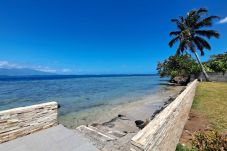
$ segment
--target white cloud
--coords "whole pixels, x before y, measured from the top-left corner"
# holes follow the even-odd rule
[[[227,23],[227,17],[224,18],[219,21],[220,25],[221,24]]]
[[[55,73],[57,73],[57,70],[55,69],[51,69],[53,68],[39,66],[38,68],[32,68],[32,69],[44,72]]]

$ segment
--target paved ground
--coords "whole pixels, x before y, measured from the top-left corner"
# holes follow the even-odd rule
[[[58,125],[58,126],[47,129],[36,133],[7,142],[2,144],[0,144],[0,151],[98,151],[88,140],[79,134],[74,132],[74,131],[68,129],[61,125]]]

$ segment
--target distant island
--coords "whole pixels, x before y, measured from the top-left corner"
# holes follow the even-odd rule
[[[24,76],[39,75],[56,75],[53,73],[45,72],[32,69],[24,68],[0,68],[0,76]]]

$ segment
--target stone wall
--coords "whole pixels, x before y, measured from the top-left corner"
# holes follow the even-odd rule
[[[0,143],[2,143],[23,136],[27,135],[31,133],[57,125],[57,110],[58,106],[56,102],[51,102],[47,103],[36,105],[26,107],[22,107],[3,111],[0,111]]]
[[[145,128],[138,132],[138,134],[133,137],[131,141],[131,150],[134,151],[175,151],[177,143],[178,143],[185,124],[188,118],[188,117],[193,100],[195,94],[195,90],[197,85],[197,80],[194,80],[193,82],[189,84],[185,90],[170,104],[151,121]]]
[[[208,75],[211,81],[223,82],[227,82],[227,73],[218,72],[214,72],[212,73],[208,73]],[[201,73],[199,77],[198,78],[199,80],[203,79],[201,80],[204,81],[206,80],[203,74]]]

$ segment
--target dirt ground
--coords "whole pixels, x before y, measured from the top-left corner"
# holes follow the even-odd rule
[[[201,131],[205,130],[210,129],[209,123],[208,123],[207,119],[198,114],[194,113],[196,112],[191,111],[189,115],[189,118],[186,124],[182,133],[182,135],[180,139],[180,142],[181,144],[185,144],[187,146],[191,146],[192,139],[193,137],[193,133],[197,131],[198,131],[202,130]]]

